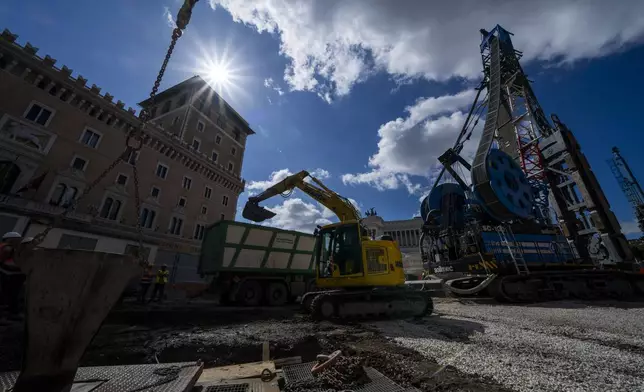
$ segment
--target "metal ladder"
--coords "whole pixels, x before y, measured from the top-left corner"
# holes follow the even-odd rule
[[[510,257],[515,266],[516,270],[519,275],[526,275],[530,273],[527,265],[523,256],[523,253],[519,244],[517,244],[516,240],[513,234],[510,229],[502,225],[496,227],[496,230],[499,235],[502,244],[508,249]],[[516,250],[512,249],[516,246]]]
[[[470,246],[473,246],[476,250],[482,265],[485,271],[486,275],[490,275],[492,273],[488,266],[486,261],[483,256],[483,251],[479,245],[477,240],[481,234],[479,230],[476,225],[472,225],[471,232],[467,234],[473,234],[470,236],[468,235],[467,237],[472,239],[474,242],[471,243],[468,241],[465,246],[469,249]]]

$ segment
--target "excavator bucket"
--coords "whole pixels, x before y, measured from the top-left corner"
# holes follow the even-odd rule
[[[260,206],[256,202],[248,201],[245,205],[242,215],[244,218],[254,222],[262,222],[269,219],[274,217],[276,214],[265,208]]]

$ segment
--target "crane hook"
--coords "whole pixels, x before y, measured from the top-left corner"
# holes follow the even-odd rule
[[[199,0],[185,0],[184,3],[178,12],[176,20],[176,24],[179,29],[184,30],[187,26],[190,20],[192,14],[192,10],[194,6]]]

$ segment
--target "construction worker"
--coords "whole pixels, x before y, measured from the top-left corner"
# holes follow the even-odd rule
[[[156,273],[155,283],[152,295],[149,301],[155,300],[158,292],[159,296],[158,301],[162,301],[164,293],[165,286],[168,281],[169,272],[167,269],[167,265],[164,264]]]
[[[153,278],[152,269],[150,264],[147,264],[144,268],[144,270],[141,276],[140,282],[140,286],[139,301],[144,304],[145,301],[145,297],[152,282]]]
[[[15,232],[8,232],[4,234],[0,243],[0,281],[2,302],[6,304],[11,315],[17,315],[20,310],[20,294],[25,278],[25,276],[16,264],[14,259],[15,255],[15,248],[22,242],[22,234]]]

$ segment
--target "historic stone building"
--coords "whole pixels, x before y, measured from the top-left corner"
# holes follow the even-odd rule
[[[419,217],[407,220],[384,221],[380,216],[370,214],[363,219],[363,222],[370,231],[370,235],[374,238],[383,235],[390,235],[399,245],[404,257],[403,262],[407,275],[420,275],[422,272],[422,262],[419,249],[420,231],[422,224],[422,219]]]
[[[247,136],[254,134],[246,121],[234,110],[200,77],[196,76],[159,93],[152,111],[153,121],[146,127],[144,145],[140,152],[127,157],[90,192],[79,200],[76,210],[47,236],[42,247],[67,247],[116,253],[128,253],[137,243],[135,224],[140,220],[144,233],[144,241],[150,260],[169,264],[177,281],[185,280],[181,276],[195,275],[196,258],[205,226],[220,219],[234,219],[238,196],[244,189],[245,181],[240,177]],[[0,38],[0,232],[14,230],[29,236],[37,235],[74,199],[125,150],[126,133],[141,123],[133,110],[92,84],[90,88],[82,76],[73,77],[71,68],[55,67],[56,60],[49,56],[38,57],[37,48],[28,43],[22,46],[16,43],[17,36],[5,29]],[[141,216],[136,215],[132,164],[138,167],[142,205]],[[144,107],[151,105],[147,99],[139,104]]]

